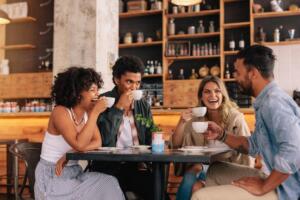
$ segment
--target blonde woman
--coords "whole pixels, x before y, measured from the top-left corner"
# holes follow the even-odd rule
[[[244,118],[243,114],[239,112],[236,104],[229,99],[228,93],[222,81],[218,77],[212,76],[208,76],[201,81],[198,92],[199,106],[203,106],[207,107],[207,112],[205,116],[200,118],[198,117],[193,117],[191,109],[188,109],[182,113],[172,138],[173,148],[179,148],[185,146],[198,146],[211,145],[224,146],[226,145],[218,141],[214,141],[214,144],[209,143],[204,138],[202,134],[198,134],[192,130],[192,122],[197,121],[214,121],[228,131],[245,136],[250,136],[250,132]],[[177,200],[181,200],[190,199],[192,192],[193,191],[203,187],[205,178],[205,172],[208,167],[201,164],[189,164],[187,165],[178,165],[176,169],[176,175],[184,175],[184,176],[177,193]],[[229,160],[238,164],[253,165],[255,160],[249,158],[249,156],[240,154],[236,154]]]

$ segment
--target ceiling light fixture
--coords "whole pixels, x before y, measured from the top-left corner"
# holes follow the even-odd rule
[[[202,0],[171,0],[171,4],[172,3],[179,6],[189,6],[198,4],[202,2]]]
[[[0,24],[6,24],[10,23],[10,20],[7,14],[7,13],[0,9]]]

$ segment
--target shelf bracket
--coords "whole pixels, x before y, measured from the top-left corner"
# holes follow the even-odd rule
[[[49,0],[47,1],[46,1],[42,3],[40,3],[40,7],[43,7],[49,5],[52,1],[53,0]]]
[[[47,29],[44,31],[40,31],[39,35],[40,34],[41,35],[45,35],[50,32],[50,31],[54,25],[54,23],[52,22],[48,22],[50,23],[46,23]]]
[[[48,58],[49,56],[50,58],[51,53],[52,55],[53,49],[52,48],[48,48],[45,50],[47,54],[42,56],[39,56],[39,60],[44,60]]]

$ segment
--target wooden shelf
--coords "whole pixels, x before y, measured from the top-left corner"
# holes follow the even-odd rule
[[[235,78],[231,78],[229,79],[223,79],[224,82],[233,82],[237,80]]]
[[[193,83],[198,83],[203,79],[189,79],[179,80],[175,79],[173,80],[165,80],[165,82],[169,83],[176,82],[174,83],[183,82],[188,83],[186,82]]]
[[[261,44],[267,46],[272,46],[285,45],[289,45],[300,44],[300,37],[299,40],[282,41],[278,42],[269,42],[255,43],[256,44]]]
[[[49,117],[51,113],[52,112],[17,112],[13,113],[0,113],[0,118],[6,118],[10,117],[8,118],[17,117]]]
[[[37,21],[36,18],[30,17],[25,17],[23,18],[11,19],[11,24],[18,23],[22,23],[33,22]]]
[[[132,12],[127,12],[121,13],[119,14],[119,18],[123,19],[126,18],[140,17],[145,16],[155,15],[162,14],[162,10],[148,10],[144,11],[140,11]]]
[[[235,23],[228,23],[224,24],[224,29],[232,29],[244,27],[250,26],[250,22],[239,22]]]
[[[238,52],[239,51],[224,51],[224,55],[236,55]]]
[[[257,19],[260,18],[267,18],[280,17],[295,16],[300,15],[300,11],[284,11],[282,12],[269,12],[259,13],[255,13],[254,12],[253,17]]]
[[[140,43],[124,44],[119,44],[119,47],[120,49],[127,48],[144,47],[149,46],[155,46],[162,45],[162,41],[154,41],[152,42],[144,42]]]
[[[165,57],[169,60],[190,60],[205,59],[218,58],[221,56],[219,55],[211,55],[207,56],[185,56],[169,57]]]
[[[144,75],[143,78],[161,78],[162,76],[162,74],[152,74],[148,75]]]
[[[0,49],[9,50],[14,50],[29,49],[34,49],[35,47],[34,45],[30,44],[20,44],[18,45],[9,45],[1,46]]]
[[[204,33],[188,34],[182,34],[172,35],[168,36],[168,39],[181,39],[196,38],[203,38],[212,37],[219,36],[220,34],[220,32],[215,32],[211,33]]]
[[[246,2],[246,0],[224,0],[224,3],[228,3],[239,2]]]
[[[167,17],[170,18],[184,18],[195,17],[202,16],[215,15],[220,14],[220,9],[216,9],[212,10],[203,10],[199,12],[182,13],[174,14],[167,14]]]

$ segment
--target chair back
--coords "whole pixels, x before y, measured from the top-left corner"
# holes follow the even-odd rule
[[[24,160],[26,167],[26,173],[29,183],[29,189],[32,197],[33,195],[34,197],[34,192],[35,174],[35,170],[40,158],[42,143],[34,142],[20,142],[22,143],[17,143],[13,145],[10,147],[10,151],[13,155],[17,156],[23,160]]]

